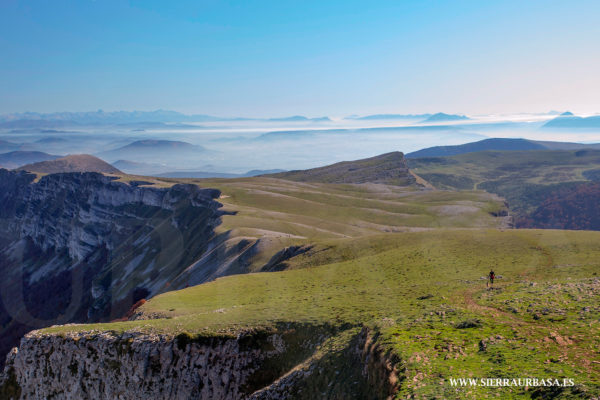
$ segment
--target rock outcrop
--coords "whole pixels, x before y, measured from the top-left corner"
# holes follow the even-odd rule
[[[135,233],[136,225],[119,219],[144,219],[144,216],[136,216],[135,210],[125,210],[126,206],[133,205],[142,209],[148,207],[157,210],[174,211],[182,201],[187,201],[191,207],[217,209],[219,204],[212,200],[220,195],[215,189],[200,189],[194,185],[176,185],[168,190],[114,182],[114,178],[95,173],[51,174],[41,178],[39,182],[32,183],[35,175],[25,173],[0,170],[0,217],[4,223],[0,229],[4,235],[19,239],[30,238],[37,247],[44,251],[51,249],[66,249],[71,258],[77,260],[83,259],[98,247],[104,245],[111,251],[121,244],[123,239]],[[206,221],[214,226],[216,222],[214,217],[212,221]],[[109,236],[116,233],[119,238]]]
[[[22,339],[20,346],[9,353],[3,373],[0,377],[0,395],[4,399],[148,399],[283,399],[346,398],[379,399],[391,398],[399,386],[395,365],[397,361],[383,351],[370,330],[353,328],[337,332],[326,327],[295,326],[289,325],[279,329],[242,332],[235,337],[221,336],[194,337],[184,334],[174,336],[133,333],[114,334],[105,332],[53,333],[31,332]]]
[[[10,393],[5,389],[4,395],[8,397],[34,399],[58,398],[63,399],[209,399],[236,399],[243,396],[245,384],[267,359],[285,352],[286,348],[280,334],[270,334],[258,343],[251,342],[251,336],[205,338],[202,343],[192,342],[188,343],[165,336],[128,334],[117,336],[107,333],[91,333],[60,335],[38,335],[34,332],[23,337],[19,349],[15,348],[9,353],[5,368],[16,390]]]
[[[167,290],[184,287],[190,282],[180,278],[177,284],[170,285],[183,271],[226,238],[215,234],[214,228],[220,223],[223,213],[216,199],[220,194],[218,190],[200,188],[195,185],[178,184],[167,188],[155,188],[140,182],[124,183],[98,173],[71,173],[46,175],[36,181],[36,175],[21,171],[0,170],[0,272],[3,278],[0,283],[0,323],[0,359],[29,330],[59,323],[103,321],[121,317],[137,301]],[[204,279],[214,279],[214,273],[205,272]]]

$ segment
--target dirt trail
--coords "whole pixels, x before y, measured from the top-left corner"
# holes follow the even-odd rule
[[[473,311],[484,314],[492,315],[496,318],[502,317],[500,321],[508,323],[512,326],[524,326],[531,327],[548,331],[549,327],[524,320],[511,313],[495,307],[478,304],[473,297],[474,293],[480,292],[483,290],[472,288],[463,292],[463,298],[465,307],[470,311]]]
[[[517,317],[513,314],[505,311],[499,308],[481,305],[474,300],[473,295],[474,293],[482,292],[482,289],[472,288],[463,292],[463,297],[466,308],[470,310],[494,315],[494,317],[499,317],[501,316],[519,325],[523,325],[534,326],[543,329],[548,329],[548,327],[530,322]],[[552,255],[549,250],[541,246],[537,243],[531,240],[527,240],[534,249],[540,252],[545,259],[543,267],[550,267],[554,265],[554,260]],[[531,275],[534,270],[528,270],[526,269],[519,273],[519,278],[524,279],[531,276]],[[497,285],[496,288],[503,287]]]
[[[471,311],[486,315],[492,315],[498,323],[505,324],[518,329],[520,335],[525,335],[530,338],[543,337],[542,347],[546,347],[554,343],[552,338],[556,338],[569,337],[564,332],[560,332],[560,330],[557,326],[549,325],[544,325],[524,320],[511,313],[505,311],[499,308],[479,304],[473,297],[474,294],[484,291],[480,289],[472,288],[462,293],[465,308]],[[567,346],[557,342],[559,351],[562,359],[574,368],[584,368],[589,374],[599,367],[592,365],[592,361],[587,357],[584,349],[578,349],[577,343],[569,340]]]
[[[495,317],[506,316],[504,317],[510,318],[511,316],[506,312],[498,308],[491,307],[482,305],[478,303],[474,300],[473,295],[476,292],[480,291],[474,288],[473,288],[466,290],[463,294],[463,298],[465,306],[469,311],[473,311],[486,314],[491,314]]]

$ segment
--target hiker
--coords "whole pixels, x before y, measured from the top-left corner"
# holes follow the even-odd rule
[[[492,269],[489,273],[489,278],[490,286],[494,287],[493,286],[495,276],[495,274],[493,270]]]

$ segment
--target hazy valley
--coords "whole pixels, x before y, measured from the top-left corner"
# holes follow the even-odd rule
[[[70,154],[94,154],[127,173],[146,175],[185,173],[191,177],[193,173],[218,174],[244,174],[253,170],[288,170],[312,168],[337,162],[375,156],[395,149],[408,153],[436,145],[456,145],[488,138],[524,138],[532,140],[591,143],[600,141],[600,127],[547,127],[552,121],[575,118],[545,114],[466,117],[441,113],[431,121],[433,114],[417,115],[376,115],[360,117],[316,118],[298,117],[263,119],[227,118],[189,116],[170,112],[98,113],[24,114],[4,116],[0,124],[0,154],[17,151],[46,153],[52,156],[64,156]],[[18,164],[15,154],[10,161],[0,157],[0,164],[10,168]],[[27,154],[20,154],[23,161],[19,166],[33,161],[24,158]]]

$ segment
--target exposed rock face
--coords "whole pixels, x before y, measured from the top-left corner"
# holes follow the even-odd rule
[[[68,250],[68,254],[72,259],[81,260],[99,246],[106,245],[108,250],[113,250],[126,238],[134,233],[135,225],[120,222],[117,218],[135,217],[133,210],[117,209],[127,205],[146,206],[169,211],[173,211],[183,199],[195,207],[217,208],[217,203],[211,200],[219,195],[218,191],[211,189],[200,189],[193,185],[177,185],[168,190],[134,186],[113,182],[113,178],[94,173],[54,174],[43,177],[38,183],[30,184],[35,176],[21,172],[17,173],[3,170],[0,173],[0,202],[3,206],[0,212],[0,217],[4,223],[0,229],[6,234],[21,238],[30,238],[34,244],[44,251],[52,248]],[[118,233],[118,237],[109,237],[113,233]]]
[[[139,183],[126,184],[97,173],[70,173],[46,175],[35,183],[35,175],[20,171],[0,170],[0,273],[3,278],[0,282],[0,320],[3,328],[0,332],[0,360],[28,330],[59,323],[100,321],[122,317],[133,303],[163,291],[184,287],[190,281],[180,278],[170,285],[182,272],[223,239],[214,233],[214,227],[220,223],[220,204],[215,200],[220,194],[218,190],[200,188],[194,185],[178,185],[168,188],[152,188]],[[207,271],[203,276],[207,280],[215,277]]]
[[[390,354],[389,350],[387,351],[377,342],[378,335],[367,328],[363,328],[360,333],[355,342],[355,352],[360,358],[362,366],[362,375],[366,380],[369,387],[374,390],[369,391],[374,398],[387,399],[392,399],[397,390],[400,388],[402,376],[396,367],[400,361],[397,357]]]
[[[284,352],[286,348],[280,334],[268,335],[260,346],[246,345],[243,337],[227,339],[223,338],[206,339],[205,343],[182,343],[167,337],[152,335],[129,335],[115,336],[105,333],[95,334],[71,334],[67,336],[38,336],[29,333],[22,341],[19,349],[13,349],[7,358],[6,369],[14,371],[14,378],[21,392],[21,398],[32,399],[45,399],[51,397],[62,399],[140,399],[237,399],[244,396],[244,386],[252,375],[259,369],[265,360]]]
[[[308,400],[319,398],[346,400],[346,399],[391,400],[400,387],[401,381],[396,366],[400,360],[385,351],[377,341],[377,335],[368,328],[364,327],[358,331],[354,329],[340,334],[347,337],[346,347],[314,355],[269,385],[253,393],[250,399],[255,400],[289,399]],[[336,341],[345,341],[339,335]]]
[[[243,333],[235,337],[219,337],[191,338],[182,334],[176,337],[129,333],[118,336],[99,332],[56,334],[44,334],[34,331],[23,338],[19,347],[10,351],[0,382],[0,397],[8,399],[83,399],[211,399],[311,399],[318,398],[341,399],[390,399],[398,388],[398,380],[392,359],[381,349],[368,329],[344,331],[337,333],[322,328],[288,327],[282,330]],[[325,352],[317,350],[331,338],[339,340],[342,336],[348,338],[347,347]]]

